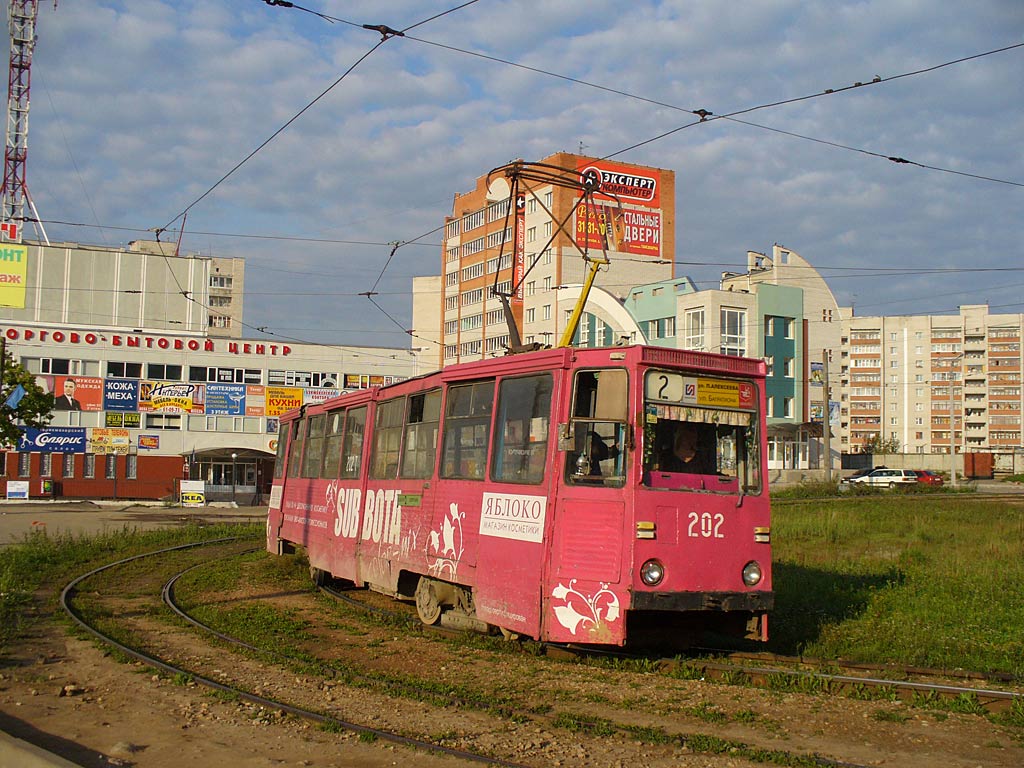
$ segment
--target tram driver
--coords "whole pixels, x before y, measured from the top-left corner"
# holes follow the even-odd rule
[[[708,426],[713,430],[713,425],[705,425],[686,421],[676,422],[670,437],[663,446],[659,462],[659,470],[665,472],[677,472],[695,474],[715,474],[717,470],[714,450],[708,447],[715,442],[708,440]]]

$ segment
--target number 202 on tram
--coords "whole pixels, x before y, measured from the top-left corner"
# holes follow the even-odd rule
[[[283,415],[267,524],[267,549],[280,555],[304,547],[312,571],[415,602],[421,620],[560,642],[613,645],[670,638],[706,629],[739,637],[767,639],[767,613],[772,607],[769,501],[765,468],[765,366],[763,361],[690,351],[636,346],[583,349],[557,348],[457,365],[392,385],[349,393]]]

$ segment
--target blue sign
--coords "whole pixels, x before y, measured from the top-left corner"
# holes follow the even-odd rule
[[[242,385],[208,383],[206,387],[206,394],[205,413],[209,415],[244,415],[245,409],[246,387]]]
[[[25,452],[64,453],[86,453],[86,428],[82,427],[51,428],[39,429],[24,427],[18,442],[18,451]]]
[[[104,411],[138,411],[139,381],[134,379],[104,379]]]

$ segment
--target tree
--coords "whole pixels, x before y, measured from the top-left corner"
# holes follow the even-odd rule
[[[34,376],[18,363],[4,349],[0,385],[0,446],[17,447],[21,431],[17,423],[19,419],[24,425],[36,428],[43,428],[49,423],[54,403],[53,395],[45,392],[36,382]],[[9,407],[6,402],[19,385],[24,388],[24,395],[14,408]]]
[[[892,453],[898,453],[900,449],[900,441],[896,438],[885,439],[878,435],[874,435],[864,443],[863,450],[868,453],[885,455]]]

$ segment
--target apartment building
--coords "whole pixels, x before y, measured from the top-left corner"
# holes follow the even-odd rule
[[[556,345],[576,302],[565,289],[583,283],[588,265],[580,249],[599,255],[607,253],[609,262],[598,275],[594,285],[621,299],[637,284],[672,278],[675,247],[675,179],[672,171],[561,152],[545,158],[534,166],[543,170],[522,180],[515,201],[494,191],[495,174],[478,177],[474,190],[455,196],[451,216],[446,219],[442,264],[444,285],[439,366],[503,354],[511,339],[501,303],[494,292],[510,294],[510,306],[523,342]],[[592,205],[581,205],[580,191],[571,185],[549,180],[545,176],[566,178],[590,176],[601,180]],[[601,336],[611,337],[612,329],[601,328]]]
[[[842,364],[841,442],[845,452],[860,453],[879,440],[904,453],[949,453],[951,442],[957,452],[980,451],[1007,452],[1021,449],[1022,376],[1021,341],[1024,314],[991,314],[987,305],[963,305],[957,315],[870,317],[855,317],[850,310],[844,310]]]

